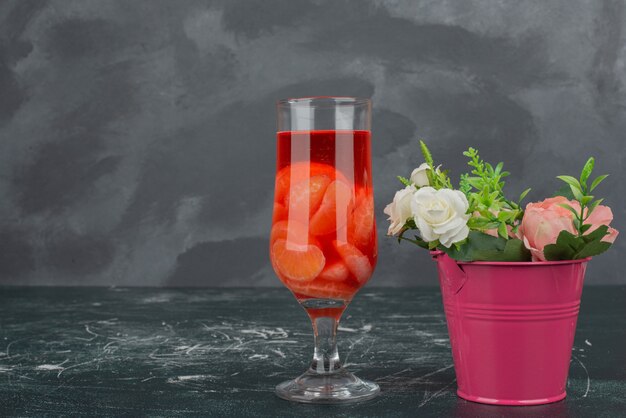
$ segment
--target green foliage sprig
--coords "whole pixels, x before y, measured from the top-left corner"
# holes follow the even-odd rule
[[[410,180],[402,176],[400,176],[398,175],[397,177],[400,182],[405,186],[411,186],[412,184]]]
[[[430,151],[424,142],[420,139],[420,148],[425,161],[429,165],[430,169],[426,173],[429,180],[430,186],[438,190],[444,188],[452,188],[451,182],[449,176],[449,170],[445,170],[441,171],[438,165],[436,168],[434,162],[432,155]]]
[[[509,226],[513,232],[517,232],[518,224],[523,216],[523,211],[520,207],[520,203],[531,189],[526,189],[520,196],[517,202],[507,199],[504,194],[503,190],[505,183],[503,179],[511,174],[503,169],[503,162],[499,163],[494,167],[489,163],[483,161],[475,148],[470,148],[462,154],[469,158],[468,166],[472,167],[471,176],[467,174],[461,175],[459,190],[465,193],[469,201],[471,213],[478,214],[469,220],[468,225],[471,229],[483,231],[493,229],[497,230],[499,236],[505,239],[509,239]]]
[[[578,211],[570,205],[566,204],[559,205],[571,211],[574,215],[573,225],[579,236],[581,236],[592,226],[584,223],[589,217],[593,211],[604,199],[594,200],[594,196],[590,194],[609,174],[601,175],[594,179],[589,187],[587,183],[595,165],[595,159],[591,156],[585,164],[581,172],[579,179],[566,175],[557,176],[557,178],[568,184],[574,198],[580,205],[580,210]]]
[[[560,232],[555,244],[551,244],[544,247],[544,255],[548,261],[580,259],[597,255],[607,250],[612,244],[601,240],[609,233],[607,225],[603,225],[587,234],[592,225],[585,222],[597,206],[601,203],[603,199],[594,200],[594,196],[590,194],[608,175],[601,175],[597,177],[588,186],[588,181],[594,168],[595,162],[594,158],[590,157],[585,164],[578,179],[564,174],[556,177],[567,184],[574,200],[580,204],[580,211],[566,203],[560,205],[573,213],[573,224],[576,235],[564,230]]]

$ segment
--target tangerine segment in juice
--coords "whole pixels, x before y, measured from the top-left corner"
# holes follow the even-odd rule
[[[276,177],[273,222],[270,238],[270,257],[275,271],[283,283],[300,299],[315,298],[326,298],[350,300],[359,288],[368,281],[376,264],[377,248],[373,193],[371,181],[371,165],[370,134],[366,131],[310,131],[306,132],[279,132],[278,137],[278,169]]]

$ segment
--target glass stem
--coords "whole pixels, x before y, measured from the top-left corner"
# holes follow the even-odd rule
[[[337,348],[336,337],[339,320],[337,318],[320,316],[321,317],[311,317],[312,324],[314,333],[315,347],[313,359],[311,363],[310,370],[318,374],[331,374],[336,372],[342,368]]]

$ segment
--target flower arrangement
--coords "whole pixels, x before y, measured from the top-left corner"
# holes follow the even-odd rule
[[[453,188],[448,171],[435,164],[431,153],[424,142],[419,141],[425,162],[411,172],[410,178],[398,177],[405,188],[396,192],[392,202],[384,210],[390,222],[388,235],[396,236],[399,242],[408,241],[428,250],[441,250],[457,261],[545,261],[581,259],[597,255],[607,250],[616,239],[618,231],[610,227],[613,216],[610,207],[601,205],[602,199],[597,199],[591,194],[608,175],[602,175],[589,182],[594,166],[594,157],[588,159],[578,179],[567,175],[556,176],[566,184],[555,195],[540,202],[528,203],[524,210],[520,204],[531,189],[526,189],[515,202],[504,195],[504,179],[511,174],[504,171],[502,161],[494,166],[482,160],[477,150],[471,147],[463,153],[469,160],[470,172],[461,174],[458,189]],[[412,238],[404,236],[410,231],[418,231]]]

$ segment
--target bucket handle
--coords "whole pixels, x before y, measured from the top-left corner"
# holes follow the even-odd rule
[[[452,294],[458,294],[465,284],[467,280],[467,275],[459,264],[442,251],[438,250],[436,251],[431,251],[432,258],[438,263],[440,272],[441,274],[442,282]]]

